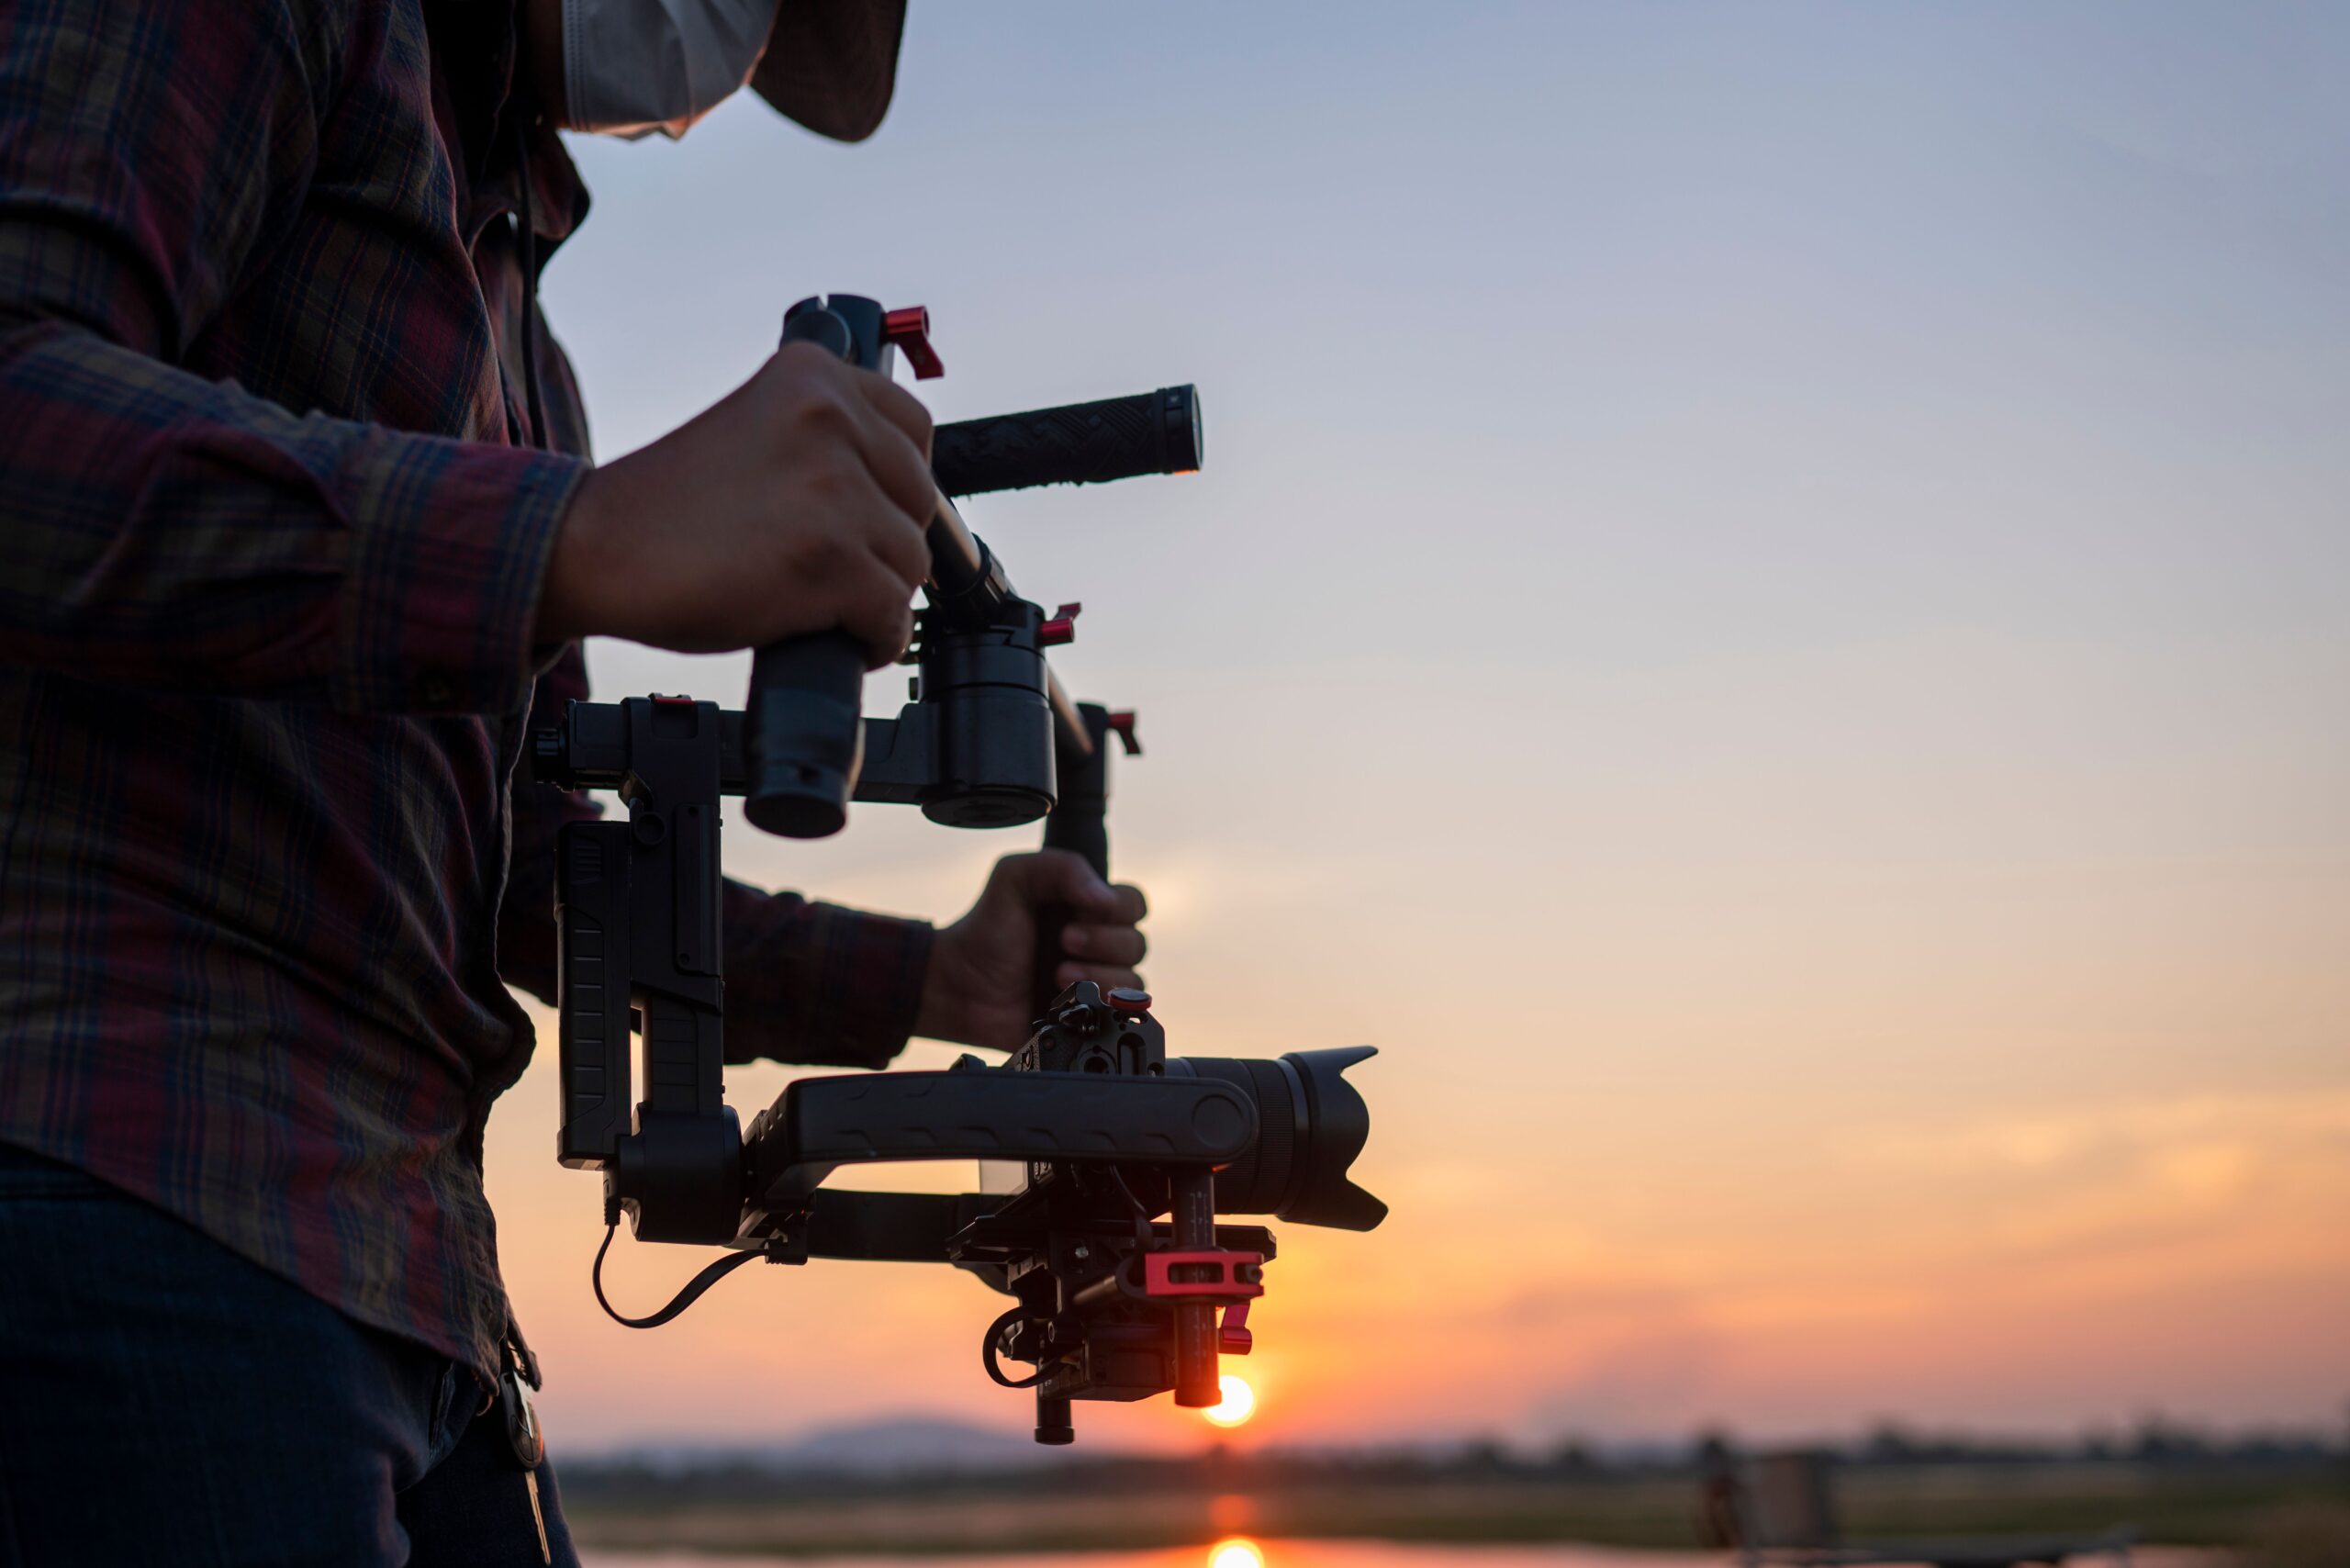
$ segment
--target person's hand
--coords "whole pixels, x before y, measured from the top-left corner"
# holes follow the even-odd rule
[[[535,637],[543,645],[599,633],[685,652],[731,651],[804,633],[843,629],[865,646],[874,668],[896,659],[912,635],[912,597],[930,567],[925,532],[934,505],[930,417],[918,399],[880,375],[853,368],[814,344],[786,345],[744,386],[659,442],[588,473],[567,507],[542,595]]]
[[[1146,951],[1146,939],[1136,926],[1147,911],[1138,888],[1106,884],[1075,853],[1049,850],[1006,857],[996,864],[977,902],[962,919],[936,933],[914,1032],[927,1037],[999,1049],[1013,1050],[1025,1039],[1035,1008],[1031,991],[1039,940],[1039,912],[1056,908],[1070,918],[1052,934],[1063,957],[1055,977],[1058,987],[1090,980],[1106,988],[1142,985],[1135,968]]]

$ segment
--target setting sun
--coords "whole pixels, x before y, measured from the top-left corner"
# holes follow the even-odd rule
[[[1261,1551],[1251,1540],[1236,1539],[1218,1543],[1212,1551],[1207,1568],[1265,1568],[1265,1560]]]
[[[1237,1427],[1248,1421],[1255,1412],[1257,1402],[1255,1394],[1249,1383],[1239,1376],[1227,1373],[1220,1378],[1222,1399],[1219,1404],[1203,1411],[1207,1420],[1220,1427]],[[1219,1558],[1214,1568],[1228,1568]]]

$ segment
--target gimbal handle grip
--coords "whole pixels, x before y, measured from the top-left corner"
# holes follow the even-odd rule
[[[756,649],[745,716],[745,817],[763,831],[802,840],[831,835],[842,829],[863,761],[862,692],[866,666],[864,648],[845,633],[831,632],[779,641]],[[786,316],[781,341],[821,342],[852,364],[877,371],[884,366],[883,309],[876,301],[851,295],[797,303]]]
[[[1201,465],[1203,437],[1196,388],[1187,384],[1136,395],[942,424],[934,430],[932,466],[939,487],[952,497],[1052,485],[1103,483],[1129,477],[1192,472]]]
[[[1105,882],[1110,875],[1106,821],[1111,719],[1105,708],[1092,703],[1077,704],[1077,714],[1091,745],[1081,756],[1069,745],[1057,747],[1057,801],[1046,816],[1043,848],[1077,852]],[[1045,905],[1036,911],[1038,938],[1032,980],[1032,999],[1035,1014],[1040,1017],[1062,990],[1056,976],[1063,958],[1059,935],[1075,913],[1065,905]]]

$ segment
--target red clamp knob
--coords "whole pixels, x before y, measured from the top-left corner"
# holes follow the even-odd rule
[[[929,340],[930,324],[926,307],[912,306],[887,311],[883,318],[882,341],[899,348],[913,369],[917,379],[936,378],[944,374],[943,364]]]
[[[1081,602],[1068,602],[1060,605],[1053,616],[1039,624],[1038,643],[1041,647],[1059,646],[1074,641],[1074,620],[1081,611]]]
[[[1105,993],[1105,1000],[1113,1010],[1126,1014],[1141,1014],[1148,1012],[1152,1004],[1152,999],[1147,991],[1130,988],[1113,988]]]
[[[1140,755],[1142,750],[1136,731],[1136,715],[1133,711],[1110,712],[1107,717],[1107,729],[1119,737],[1125,754],[1130,756]]]

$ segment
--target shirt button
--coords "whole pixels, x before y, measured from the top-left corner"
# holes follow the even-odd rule
[[[417,693],[421,701],[428,706],[441,707],[452,704],[455,696],[453,684],[445,677],[434,675],[422,678],[418,683]]]

